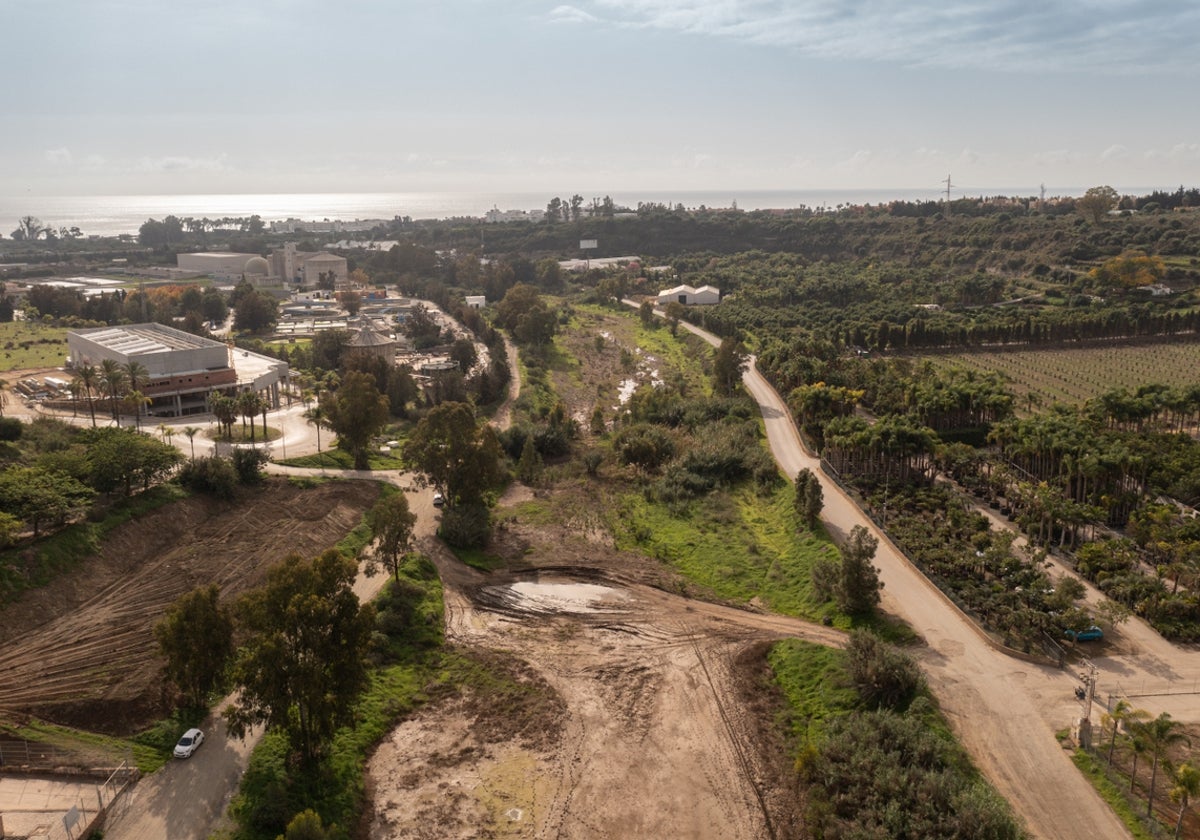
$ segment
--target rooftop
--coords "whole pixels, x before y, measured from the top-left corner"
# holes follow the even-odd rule
[[[220,343],[155,323],[140,324],[75,331],[81,336],[108,349],[124,354],[143,354],[222,346]]]

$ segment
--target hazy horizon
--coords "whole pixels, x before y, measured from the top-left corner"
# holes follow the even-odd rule
[[[948,173],[962,196],[986,193],[995,184],[1159,184],[1164,189],[1200,181],[1200,114],[1186,105],[1198,73],[1192,36],[1200,29],[1200,7],[1157,0],[1077,0],[1056,4],[1023,0],[962,0],[952,5],[926,0],[575,0],[400,2],[345,0],[335,6],[311,0],[210,0],[202,4],[165,4],[151,0],[0,1],[8,37],[0,62],[6,77],[6,131],[0,134],[0,192],[16,195],[275,194],[371,192],[575,192],[580,184],[619,184],[635,192],[888,189],[940,191]]]

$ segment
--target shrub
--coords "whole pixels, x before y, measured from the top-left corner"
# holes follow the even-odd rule
[[[899,711],[905,710],[923,686],[923,677],[914,660],[908,655],[883,641],[869,631],[858,630],[851,633],[848,649],[847,671],[858,692],[863,703],[874,709],[884,708]]]
[[[248,485],[253,485],[261,482],[263,475],[263,468],[269,459],[265,451],[252,447],[238,447],[233,450],[232,463],[240,483]]]
[[[222,499],[229,499],[233,497],[238,478],[235,468],[229,460],[219,456],[214,455],[186,462],[178,473],[179,484],[194,492],[207,494]]]
[[[468,548],[479,547],[487,543],[490,533],[490,513],[485,505],[456,505],[444,508],[439,535],[450,545],[456,548]]]
[[[21,438],[24,427],[23,423],[19,419],[12,417],[0,417],[0,441],[15,441]]]

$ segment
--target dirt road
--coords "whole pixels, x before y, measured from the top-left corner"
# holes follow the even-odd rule
[[[731,665],[737,653],[753,641],[793,636],[841,646],[842,633],[797,620],[692,601],[643,585],[601,575],[584,580],[555,573],[481,578],[442,551],[432,548],[445,584],[448,640],[465,647],[499,649],[528,663],[560,697],[566,712],[554,738],[530,744],[489,730],[458,705],[427,709],[394,731],[374,754],[368,769],[375,800],[371,838],[468,838],[482,836],[581,838],[777,838],[781,809],[795,809],[798,803],[774,801],[779,789],[765,781],[742,708],[730,700],[738,694]]]

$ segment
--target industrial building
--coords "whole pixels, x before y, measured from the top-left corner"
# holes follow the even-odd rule
[[[148,382],[139,389],[150,400],[149,413],[161,416],[179,416],[207,411],[208,395],[215,391],[230,394],[248,390],[260,393],[274,409],[280,405],[280,386],[288,381],[287,362],[240,349],[156,323],[68,331],[67,337],[69,353],[68,366],[73,369],[86,365],[98,366],[107,358],[123,366],[135,361],[147,370]]]

